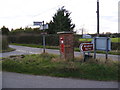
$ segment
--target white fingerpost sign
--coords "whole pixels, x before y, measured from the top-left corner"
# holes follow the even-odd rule
[[[43,24],[41,27],[40,25],[40,30],[47,29],[48,29],[48,24],[44,24],[44,27]]]
[[[45,53],[45,29],[48,29],[48,24],[44,24],[44,21],[40,22],[34,22],[32,23],[36,26],[40,26],[39,30],[43,30],[43,53]]]
[[[42,24],[42,22],[36,22],[36,21],[32,23],[36,26],[41,26]]]

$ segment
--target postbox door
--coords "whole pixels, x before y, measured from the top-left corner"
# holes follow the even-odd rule
[[[64,52],[64,38],[62,36],[60,39],[60,49],[63,54]]]

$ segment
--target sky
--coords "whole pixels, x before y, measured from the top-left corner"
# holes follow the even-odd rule
[[[76,26],[74,30],[78,32],[77,33],[81,34],[81,30],[83,27],[84,33],[84,34],[89,33],[97,33],[97,12],[96,14],[97,8],[97,0],[0,0],[0,28],[4,25],[10,29],[14,29],[22,27],[34,27],[33,24],[34,21],[43,21],[43,19],[46,23],[50,21],[59,8],[60,8],[63,6],[65,6],[65,10],[66,9],[70,12],[71,12],[70,18],[72,19],[72,24],[73,22]],[[100,16],[100,33],[106,32],[117,33],[118,33],[118,3],[120,0],[99,0]]]

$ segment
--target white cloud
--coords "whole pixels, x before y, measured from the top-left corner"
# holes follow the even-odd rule
[[[0,26],[1,28],[4,24],[6,27],[13,28],[18,28],[22,26],[24,27],[33,23],[33,21],[40,21],[44,20],[48,23],[51,19],[52,21],[52,17],[56,11],[56,10],[62,6],[66,6],[64,7],[71,12],[71,18],[73,22],[74,23],[76,24],[76,28],[74,29],[80,29],[84,24],[84,28],[90,33],[96,33],[97,26],[97,16],[96,12],[97,8],[97,0],[1,0],[0,7],[1,14],[0,15]],[[118,0],[99,0],[100,2],[100,32],[117,32],[118,30],[117,24],[118,10]]]

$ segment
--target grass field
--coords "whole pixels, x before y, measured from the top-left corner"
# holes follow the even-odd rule
[[[87,38],[85,39],[82,38],[78,40],[83,42],[86,41],[92,41],[92,39],[91,38]],[[120,38],[111,38],[111,42],[120,42]]]
[[[38,75],[42,75],[51,76],[62,77],[77,78],[82,79],[99,80],[103,80],[107,81],[116,80],[114,81],[118,80],[118,64],[120,67],[120,63],[113,61],[115,62],[108,60],[105,64],[105,60],[98,60],[90,59],[85,62],[82,62],[83,58],[81,57],[75,58],[74,61],[70,60],[68,60],[60,59],[58,55],[56,55],[45,53],[46,54],[30,55],[25,55],[15,56],[11,56],[7,58],[3,58],[2,65],[3,72],[4,71],[14,72],[21,73],[31,74]]]

